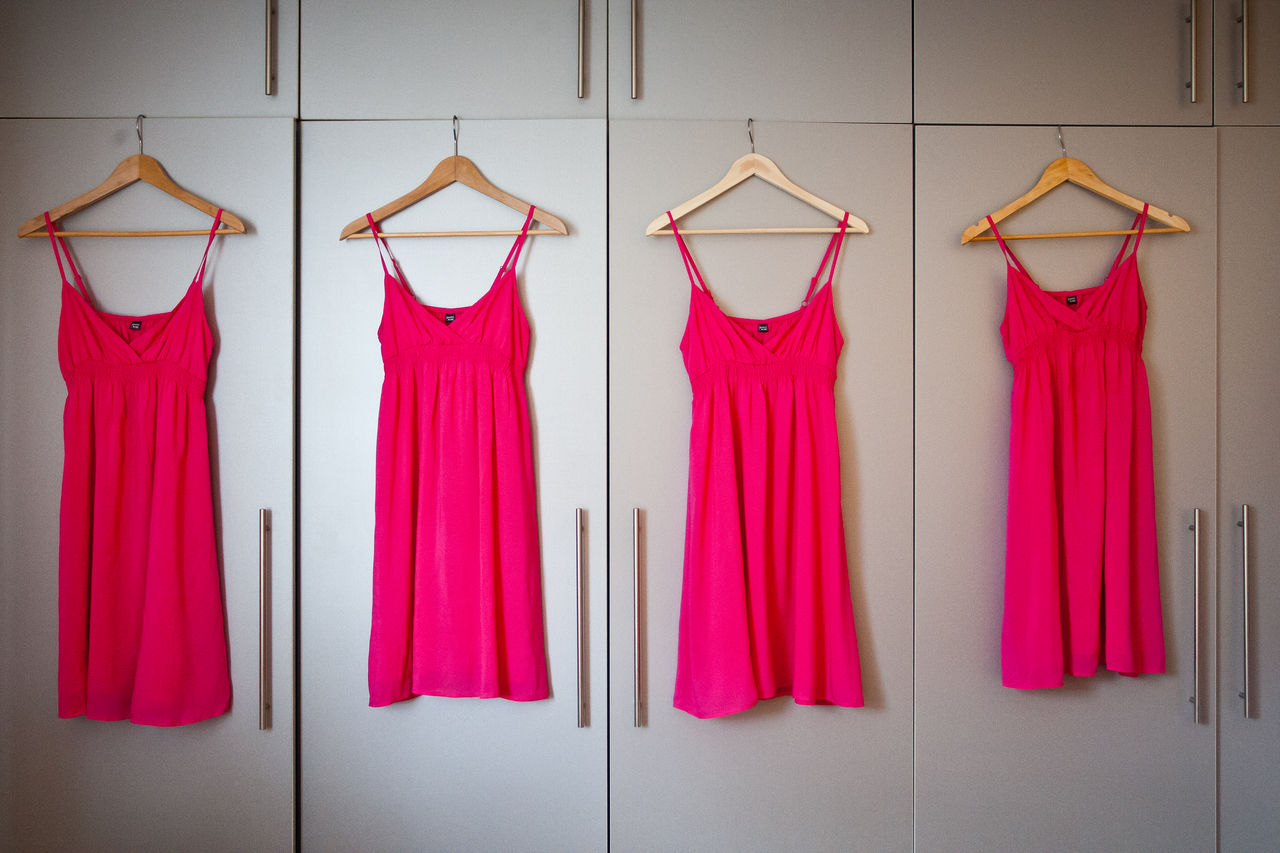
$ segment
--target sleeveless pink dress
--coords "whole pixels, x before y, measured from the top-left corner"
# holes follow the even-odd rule
[[[798,704],[863,705],[861,679],[850,593],[841,500],[840,465],[834,398],[837,359],[844,343],[832,306],[832,279],[848,216],[831,242],[799,310],[765,320],[728,317],[714,301],[672,219],[672,225],[691,283],[689,318],[681,347],[693,391],[685,554],[674,706],[703,719],[744,711],[763,699],[790,694]],[[827,260],[832,264],[825,287],[815,290]]]
[[[226,712],[231,704],[228,653],[214,534],[205,395],[213,338],[203,309],[202,280],[207,254],[222,217],[218,210],[199,269],[177,306],[167,313],[127,317],[95,310],[64,242],[45,213],[63,285],[58,342],[59,365],[69,390],[64,411],[64,467],[60,514],[58,715],[163,726],[189,724]],[[65,254],[76,284],[68,282],[60,254]]]
[[[1146,217],[1146,207],[1134,222],[1133,252],[1125,256],[1131,238],[1127,236],[1103,284],[1074,291],[1045,291],[1038,286],[990,223],[1007,260],[1007,304],[1001,331],[1006,353],[1013,366],[1005,598],[1002,650],[1003,684],[1015,688],[1059,687],[1065,675],[1092,676],[1100,665],[1124,675],[1164,672],[1165,662],[1156,537],[1150,398],[1142,350],[1147,308],[1135,259]]]
[[[532,442],[524,376],[529,352],[529,325],[518,296],[515,267],[533,215],[533,208],[489,290],[469,308],[441,308],[420,304],[407,285],[370,215],[384,270],[384,310],[379,332],[385,371],[378,421],[372,616],[369,662],[370,706],[383,706],[418,695],[538,700],[548,696]]]

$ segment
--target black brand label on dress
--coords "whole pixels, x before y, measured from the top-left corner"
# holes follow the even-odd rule
[[[757,326],[757,331],[760,333],[767,333],[769,329],[769,323],[759,323]]]
[[[129,323],[129,328],[133,330],[140,330],[142,326],[141,320],[135,320]]]
[[[456,313],[444,313],[444,320],[446,324],[451,324],[456,318]]]
[[[1078,301],[1078,296],[1074,295],[1066,296],[1066,304],[1072,306],[1077,305]]]

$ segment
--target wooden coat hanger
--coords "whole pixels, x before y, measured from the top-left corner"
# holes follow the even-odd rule
[[[997,223],[1065,182],[1070,182],[1130,209],[1140,213],[1146,203],[1103,182],[1085,162],[1067,156],[1059,127],[1059,141],[1063,156],[1049,164],[1034,187],[1022,196],[991,214],[990,218]],[[1145,233],[1163,233],[1190,232],[1190,226],[1184,219],[1152,205],[1147,205],[1148,217],[1171,227],[1163,228],[1144,228]],[[1004,240],[1135,234],[1137,229],[1025,234],[1001,234]],[[985,217],[962,233],[961,245],[973,241],[995,241],[994,235],[978,236],[991,229]]]
[[[455,154],[440,161],[423,183],[409,192],[373,211],[371,215],[375,224],[454,183],[461,183],[526,215],[531,205],[492,185],[469,158],[457,154],[458,118],[454,116],[454,132]],[[495,230],[432,232],[380,232],[383,237],[508,236],[518,235],[522,231],[517,230]],[[548,227],[530,229],[528,235],[568,235],[567,225],[559,218],[540,208],[535,208],[533,220]],[[345,226],[340,233],[340,240],[370,238],[375,235],[362,229],[368,228],[368,220],[363,215]]]
[[[141,123],[143,116],[139,116],[136,125],[139,141],[139,153],[128,157],[121,161],[100,185],[48,211],[54,222],[79,211],[140,180],[151,185],[212,217],[217,214],[218,206],[186,190],[173,181],[155,158],[142,153],[142,138]],[[207,235],[208,229],[182,230],[104,231],[54,231],[57,236],[130,237]],[[18,230],[18,237],[33,237],[48,236],[42,213],[23,223]],[[245,234],[245,225],[238,217],[224,209],[218,234]]]
[[[758,177],[839,221],[846,215],[845,211],[797,185],[785,176],[775,162],[766,156],[755,153],[752,119],[748,119],[748,130],[752,151],[735,161],[722,179],[710,188],[670,210],[671,217],[677,220],[697,209],[751,177]],[[834,227],[782,227],[760,228],[682,229],[681,234],[689,235],[712,234],[781,234],[834,233],[840,230],[838,225]],[[646,236],[669,236],[673,234],[667,214],[663,212],[646,227]],[[870,233],[866,221],[850,213],[847,228],[848,233]]]

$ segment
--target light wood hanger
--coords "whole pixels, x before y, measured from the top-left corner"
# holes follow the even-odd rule
[[[797,185],[785,176],[774,161],[753,151],[736,160],[722,179],[707,190],[671,209],[671,217],[677,220],[697,209],[751,177],[758,177],[825,213],[838,221],[844,219],[845,211]],[[681,229],[681,234],[689,235],[712,234],[781,234],[834,233],[840,230],[838,225],[834,227],[762,227],[703,229]],[[669,236],[673,234],[667,214],[663,212],[646,227],[646,236]],[[866,221],[850,213],[847,229],[848,233],[870,233]]]
[[[51,219],[56,222],[67,216],[86,208],[131,184],[141,181],[151,185],[212,217],[216,215],[218,206],[185,190],[173,181],[156,158],[140,153],[126,158],[118,164],[105,181],[89,191],[53,208],[49,213]],[[209,229],[175,230],[129,231],[101,230],[78,231],[64,230],[54,231],[57,236],[94,237],[129,237],[207,235]],[[23,222],[18,231],[19,238],[48,236],[42,214]],[[233,214],[224,209],[218,234],[245,234],[245,224]]]
[[[531,205],[503,191],[487,180],[472,161],[465,156],[454,154],[439,162],[424,182],[414,189],[372,212],[372,217],[376,223],[404,209],[455,182],[463,184],[526,215]],[[385,237],[512,236],[522,233],[519,229],[511,230],[483,230],[436,232],[379,232]],[[533,219],[548,227],[531,229],[528,235],[568,235],[567,225],[557,217],[540,208],[535,208]],[[362,230],[368,228],[368,220],[363,215],[343,227],[339,240],[371,238],[374,234]]]
[[[173,181],[156,159],[143,153],[143,115],[138,115],[135,121],[135,130],[138,140],[138,154],[123,159],[101,184],[87,192],[50,210],[49,217],[54,222],[90,206],[100,200],[138,181],[143,181],[214,218],[218,214],[218,206],[186,190]],[[127,237],[204,235],[208,233],[205,229],[184,230],[104,231],[54,231],[56,236],[118,236]],[[18,237],[49,236],[42,214],[26,221],[19,228]],[[245,234],[245,226],[239,218],[224,209],[217,234]]]
[[[1063,183],[1070,182],[1139,213],[1143,210],[1144,202],[1106,184],[1082,161],[1068,156],[1061,157],[1049,164],[1034,187],[1023,195],[990,215],[991,219],[997,223]],[[1169,226],[1165,228],[1144,228],[1145,233],[1163,233],[1190,232],[1190,226],[1184,219],[1155,206],[1148,205],[1148,217]],[[1115,230],[1083,231],[1026,234],[1001,234],[1005,240],[1135,234],[1137,229],[1117,229]],[[978,236],[991,229],[985,217],[962,232],[961,245],[973,241],[993,241],[994,235]]]

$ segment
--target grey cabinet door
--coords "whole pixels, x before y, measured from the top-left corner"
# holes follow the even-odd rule
[[[1145,344],[1153,414],[1156,502],[1168,674],[1123,678],[1107,672],[1053,690],[1021,691],[1001,687],[1000,652],[1011,376],[998,333],[1005,297],[1005,262],[993,243],[959,244],[962,229],[1026,191],[1058,152],[1054,128],[926,127],[917,130],[916,211],[916,824],[919,849],[1014,850],[1113,849],[1212,849],[1215,842],[1215,734],[1210,693],[1207,725],[1193,720],[1193,542],[1188,529],[1194,508],[1205,509],[1201,663],[1209,668],[1213,659],[1213,551],[1216,462],[1216,179],[1213,129],[1072,128],[1068,140],[1072,154],[1088,162],[1103,180],[1187,218],[1191,234],[1146,236],[1137,261],[1150,307]],[[1062,290],[1092,285],[1104,276],[1122,238],[1018,241],[1014,252],[1047,289]],[[1004,222],[1006,233],[1128,226],[1132,213],[1075,187],[1061,187]]]
[[[1208,125],[1213,121],[1212,42],[1212,3],[1200,3],[1197,23],[1197,104],[1190,101],[1191,58],[1187,0],[1145,0],[1123,3],[1010,3],[989,0],[916,0],[914,23],[915,53],[915,120],[924,123],[1035,123],[1147,125]]]
[[[494,118],[588,118],[605,116],[605,45],[606,1],[517,3],[512,0],[485,0],[463,3],[386,2],[371,4],[302,0],[301,77],[301,117],[323,119],[446,118],[457,113],[465,119]]]
[[[1280,665],[1280,593],[1273,568],[1280,553],[1280,468],[1275,427],[1280,390],[1277,369],[1280,359],[1276,333],[1280,319],[1275,297],[1276,265],[1269,228],[1278,212],[1280,184],[1272,165],[1280,154],[1280,128],[1225,128],[1219,131],[1220,290],[1220,358],[1219,585],[1222,641],[1219,662],[1220,707],[1221,850],[1230,851],[1258,850],[1273,846],[1280,833]],[[1244,596],[1241,514],[1244,503],[1250,506],[1250,718],[1243,716],[1244,664]]]
[[[60,282],[48,239],[15,239],[19,223],[96,185],[121,159],[136,151],[132,120],[0,121],[6,167],[0,167],[6,240],[0,256],[0,285],[5,305],[0,333],[0,518],[4,527],[0,547],[0,650],[0,727],[6,734],[0,761],[5,803],[0,813],[0,834],[20,849],[288,849],[292,843],[293,679],[292,611],[293,589],[293,122],[289,119],[154,120],[148,124],[148,149],[185,188],[231,209],[248,224],[248,235],[219,237],[209,258],[204,285],[205,305],[216,341],[207,394],[216,529],[228,629],[233,699],[230,713],[202,722],[168,729],[57,717],[59,495],[63,454],[61,414],[67,392],[56,361]],[[68,239],[81,272],[102,311],[145,313],[175,305],[199,264],[203,238],[99,239]],[[208,217],[149,187],[139,184],[65,221],[84,228],[209,227]],[[273,727],[259,732],[259,560],[258,509],[272,510],[271,561]]]
[[[198,116],[292,116],[296,114],[298,19],[296,1],[275,0],[276,13],[269,23],[264,0],[235,0],[212,3],[172,3],[106,0],[92,3],[8,4],[0,37],[0,114],[7,117]],[[275,94],[267,95],[268,38],[274,55],[269,66],[275,78]]]
[[[672,707],[683,562],[691,390],[678,346],[689,310],[690,285],[673,238],[643,236],[648,221],[714,183],[748,146],[741,122],[617,122],[610,126],[610,837],[612,850],[910,849],[912,765],[911,492],[910,127],[758,122],[755,141],[795,182],[868,220],[872,233],[846,239],[832,295],[846,342],[837,377],[836,400],[850,577],[867,706],[859,709],[799,706],[786,696],[764,701],[747,711],[720,719],[698,719]],[[828,236],[690,236],[690,246],[718,303],[731,315],[773,316],[796,308],[827,245]],[[687,219],[708,227],[823,225],[826,216],[754,178]],[[642,666],[639,683],[644,725],[636,728],[633,715],[632,507],[643,511]]]
[[[1275,0],[1215,0],[1214,9],[1214,123],[1218,125],[1280,125],[1280,63],[1276,59],[1280,54],[1280,3]],[[1245,62],[1245,44],[1248,48],[1248,102],[1244,102]],[[1248,6],[1248,30],[1246,39],[1243,11]]]
[[[902,122],[911,121],[911,5],[891,0],[801,0],[787,3],[739,2],[732,0],[609,0],[609,115],[618,118],[747,119],[815,121]]]
[[[383,303],[383,273],[373,241],[337,239],[343,225],[418,185],[438,160],[453,152],[449,122],[306,122],[302,137],[301,412],[301,832],[304,849],[507,849],[600,850],[606,842],[605,455],[605,128],[603,120],[468,122],[464,150],[493,183],[565,219],[571,236],[529,238],[518,268],[519,289],[533,332],[527,383],[533,427],[542,557],[542,585],[552,698],[535,702],[423,696],[387,707],[370,708],[367,675],[371,614],[376,430],[383,371],[377,334]],[[392,248],[418,297],[432,304],[469,305],[482,295],[512,244],[510,237],[392,239]],[[391,230],[517,229],[521,215],[461,185],[454,185],[387,221]],[[588,580],[586,598],[589,727],[578,728],[574,518],[577,507],[587,509]]]

